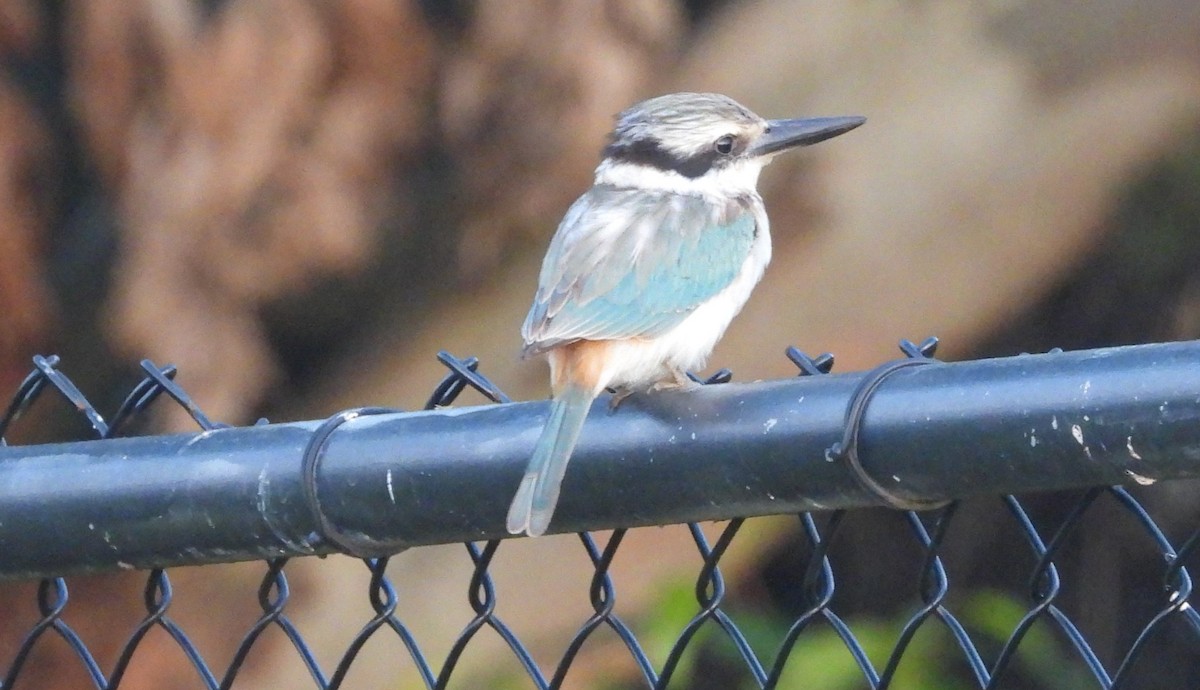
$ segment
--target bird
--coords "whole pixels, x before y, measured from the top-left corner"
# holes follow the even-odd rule
[[[591,186],[570,206],[546,249],[533,302],[522,327],[523,357],[548,356],[553,403],[507,514],[506,529],[511,534],[543,535],[553,517],[566,467],[593,402],[606,389],[614,391],[613,406],[630,393],[694,386],[687,372],[703,368],[709,355],[764,273],[772,254],[768,218],[756,185],[761,169],[780,153],[838,136],[866,122],[858,116],[765,120],[731,98],[716,93],[673,93],[638,102],[617,115]]]

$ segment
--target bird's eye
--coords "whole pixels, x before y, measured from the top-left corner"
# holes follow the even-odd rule
[[[734,145],[734,137],[731,135],[724,135],[715,141],[714,148],[719,154],[726,155],[730,154],[732,152]]]

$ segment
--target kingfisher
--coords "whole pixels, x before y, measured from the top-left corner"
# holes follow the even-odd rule
[[[829,139],[864,124],[863,116],[765,120],[727,96],[711,93],[675,93],[645,100],[620,113],[595,172],[593,186],[570,206],[546,250],[533,303],[522,327],[524,357],[547,354],[551,373],[552,407],[510,508],[505,526],[511,534],[542,535],[550,525],[567,465],[593,401],[606,389],[613,391],[613,406],[630,393],[694,386],[687,372],[703,368],[710,353],[761,278],[772,254],[768,218],[756,186],[761,169],[781,152]]]

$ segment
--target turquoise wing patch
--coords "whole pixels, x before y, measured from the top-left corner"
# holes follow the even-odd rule
[[[757,232],[757,222],[749,202],[717,205],[701,197],[610,188],[593,188],[571,207],[554,237],[543,264],[537,294],[522,330],[528,355],[579,339],[599,340],[658,336],[684,320],[694,309],[733,283],[749,255]]]

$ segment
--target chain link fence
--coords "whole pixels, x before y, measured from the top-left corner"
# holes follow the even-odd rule
[[[3,688],[21,687],[38,647],[65,642],[96,688],[119,688],[151,631],[166,632],[203,688],[232,688],[268,632],[285,636],[317,688],[342,688],[369,640],[385,639],[399,674],[414,672],[423,688],[478,687],[457,673],[465,652],[487,630],[512,652],[490,682],[493,687],[562,688],[587,647],[603,636],[614,671],[605,688],[1117,688],[1200,687],[1200,628],[1188,566],[1199,567],[1200,531],[1194,482],[1200,469],[1200,342],[945,364],[932,359],[936,342],[901,343],[906,357],[861,375],[830,375],[833,358],[787,351],[802,375],[795,381],[713,385],[693,393],[650,396],[608,415],[594,411],[565,485],[556,531],[574,532],[592,570],[590,582],[560,584],[586,598],[589,614],[555,648],[556,660],[542,664],[497,611],[503,594],[490,572],[503,541],[503,514],[545,409],[542,403],[515,404],[468,359],[438,355],[448,371],[421,414],[372,409],[340,413],[325,421],[233,429],[210,420],[175,380],[176,368],[143,361],[143,377],[111,417],[103,416],[51,357],[39,357],[0,421],[0,438],[35,400],[64,398],[95,432],[92,442],[0,447],[0,573],[9,578],[37,578],[36,621],[13,649],[3,650]],[[257,621],[243,631],[230,663],[215,666],[171,614],[174,593],[168,566],[263,559]],[[340,552],[361,557],[370,580],[363,594],[372,612],[334,665],[323,664],[290,618],[289,557]],[[461,584],[471,612],[446,654],[435,659],[399,611],[400,599],[418,583],[395,582],[387,573],[389,555],[417,545],[463,541],[472,576]],[[618,614],[619,583],[612,570],[630,526],[682,523],[700,565],[685,593],[664,591],[662,605],[686,615]],[[99,659],[69,621],[71,573],[146,568],[142,620],[127,632],[116,660]],[[793,525],[768,565],[784,605],[770,613],[740,609],[720,566],[749,517],[790,514]],[[1076,540],[1093,529],[1116,529],[1119,550],[1102,557],[1139,566],[1122,583],[1123,600],[1089,600]],[[1025,584],[1002,592],[956,577],[958,542],[995,546],[993,534],[1006,534],[1005,576]],[[121,437],[156,402],[185,408],[200,432],[170,437]],[[888,523],[898,549],[863,554],[863,533]],[[1158,497],[1175,487],[1188,497],[1162,527],[1152,515]],[[877,610],[863,592],[907,582]],[[446,410],[471,389],[496,405]],[[218,478],[204,474],[217,457],[232,469]],[[700,522],[727,518],[714,540]],[[982,524],[978,506],[998,506]],[[1008,492],[1057,491],[1018,499]],[[723,384],[731,377],[723,370],[706,383]],[[1079,621],[1104,621],[1098,633]]]

